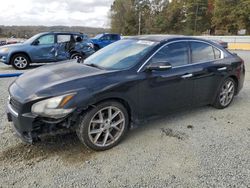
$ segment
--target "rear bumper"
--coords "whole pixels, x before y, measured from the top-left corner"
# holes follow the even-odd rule
[[[238,86],[236,95],[240,92],[243,87],[245,79],[245,67],[243,63],[241,67],[241,68],[238,73],[237,75],[238,79]]]

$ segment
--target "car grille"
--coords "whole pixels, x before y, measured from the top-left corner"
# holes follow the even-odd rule
[[[20,110],[22,105],[21,104],[21,103],[16,100],[12,98],[10,98],[10,104],[14,110],[19,111]]]

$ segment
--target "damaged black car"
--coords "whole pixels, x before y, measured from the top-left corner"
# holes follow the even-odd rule
[[[16,132],[24,141],[32,143],[45,134],[62,130],[71,130],[76,132],[81,142],[91,149],[98,150],[110,149],[119,143],[133,125],[138,125],[152,118],[163,116],[171,112],[186,109],[197,106],[211,105],[219,109],[227,108],[244,85],[245,69],[243,60],[235,54],[231,53],[218,44],[206,40],[184,36],[150,35],[126,38],[110,45],[100,50],[88,58],[83,63],[67,62],[44,66],[26,73],[19,77],[9,88],[8,119],[13,122]]]

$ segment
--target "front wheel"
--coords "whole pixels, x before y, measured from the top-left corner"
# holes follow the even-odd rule
[[[129,117],[126,108],[121,104],[115,101],[109,101],[101,103],[86,113],[82,119],[76,131],[80,141],[88,147],[94,150],[101,151],[109,149],[117,145],[127,133],[129,122]]]
[[[29,67],[30,62],[28,57],[24,54],[18,54],[14,55],[11,59],[11,64],[15,69],[19,70],[23,70]]]
[[[219,109],[223,109],[229,106],[233,100],[236,92],[236,85],[235,81],[231,78],[227,78],[222,84],[220,88],[219,93],[218,92],[217,97],[213,105],[214,107]]]

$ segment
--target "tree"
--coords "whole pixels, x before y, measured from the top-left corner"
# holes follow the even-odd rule
[[[111,31],[116,33],[120,33],[124,35],[133,35],[137,34],[137,24],[136,15],[135,4],[134,6],[135,2],[134,0],[125,0],[127,1],[121,0],[115,0],[112,5],[111,8]]]
[[[214,9],[214,14],[212,20],[212,22],[214,26],[219,33],[217,34],[237,34],[237,32],[239,28],[239,23],[237,13],[239,6],[240,0],[215,0]]]
[[[139,19],[141,22],[140,29],[142,34],[159,33],[169,33],[194,35],[205,33],[230,34],[237,34],[239,29],[246,29],[250,33],[250,0],[170,0],[115,0],[111,8],[111,28],[113,32],[117,32],[126,35],[137,35],[139,28]],[[139,18],[141,14],[141,20]]]
[[[211,6],[210,2],[207,0],[187,0],[186,3],[185,7],[186,15],[186,25],[185,30],[186,28],[186,33],[193,34],[199,34],[208,30],[211,28],[211,20],[212,16],[211,7],[209,7],[209,5]]]

